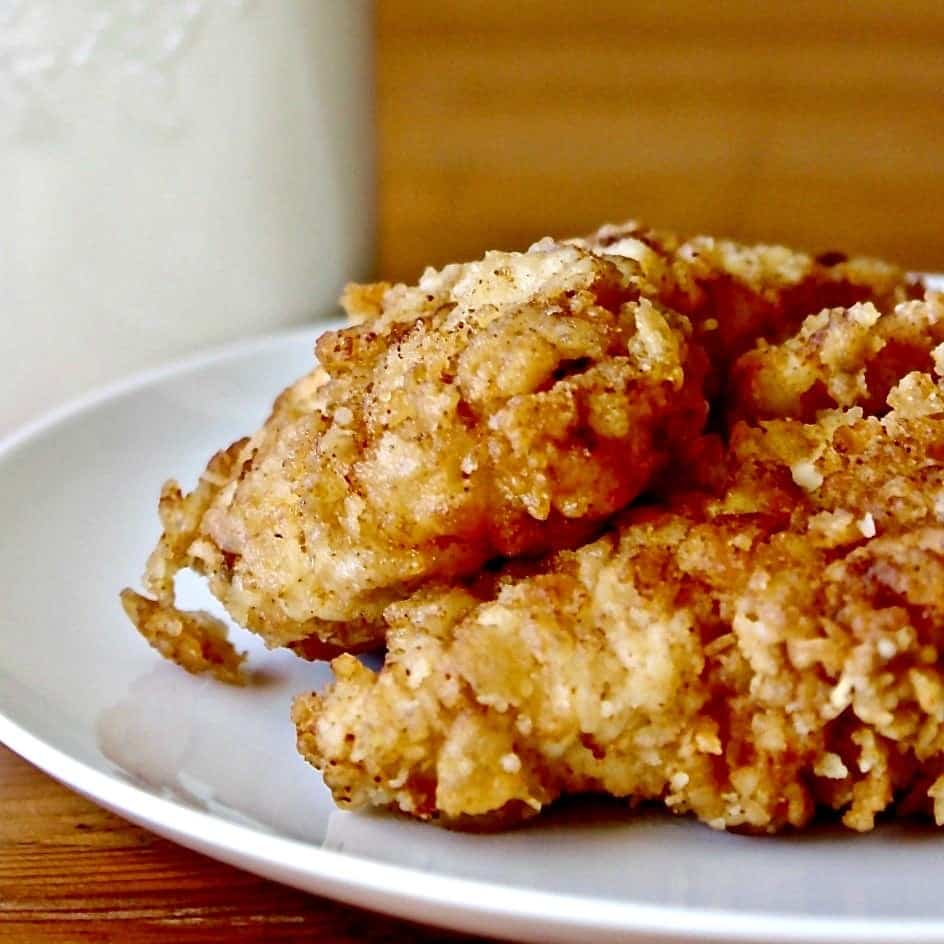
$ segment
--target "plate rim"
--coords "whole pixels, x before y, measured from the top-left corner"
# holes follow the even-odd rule
[[[413,866],[389,863],[323,847],[235,822],[164,797],[91,766],[35,735],[0,709],[0,743],[59,782],[138,825],[196,851],[295,888],[409,920],[431,920],[439,926],[475,933],[494,933],[499,921],[502,933],[524,938],[543,928],[555,933],[575,932],[645,936],[645,940],[755,941],[760,937],[772,944],[918,944],[944,940],[944,919],[874,918],[713,909],[644,903],[556,892],[442,874]],[[191,354],[103,385],[42,415],[0,439],[0,477],[5,463],[35,440],[92,410],[176,377],[208,369],[266,348],[299,343],[339,324],[338,318],[300,328],[252,337]],[[944,276],[930,277],[944,288]]]
[[[761,937],[771,944],[836,944],[842,942],[917,944],[944,939],[944,920],[807,916],[778,912],[737,912],[672,905],[657,905],[553,892],[440,874],[408,865],[397,865],[323,847],[232,821],[161,796],[92,767],[34,735],[0,711],[0,741],[25,760],[80,794],[137,824],[188,848],[299,889],[415,921],[420,908],[444,909],[449,917],[435,921],[438,925],[487,934],[497,920],[511,922],[520,929],[548,923],[556,930],[642,934],[646,940],[683,936],[695,941],[756,941]],[[301,878],[313,879],[314,888]],[[291,874],[276,874],[286,868]]]

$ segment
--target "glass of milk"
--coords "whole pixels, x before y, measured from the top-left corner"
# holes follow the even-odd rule
[[[373,162],[370,3],[363,0],[0,0],[0,433],[88,387],[202,346],[331,315],[342,283],[369,275],[373,243]]]

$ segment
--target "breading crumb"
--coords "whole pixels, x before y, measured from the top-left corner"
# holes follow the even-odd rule
[[[867,538],[871,538],[875,536],[877,532],[874,518],[871,512],[867,512],[858,522],[858,527],[863,536]]]
[[[802,488],[808,491],[814,491],[822,485],[824,479],[822,475],[811,461],[807,460],[803,460],[791,466],[790,471],[794,482]]]

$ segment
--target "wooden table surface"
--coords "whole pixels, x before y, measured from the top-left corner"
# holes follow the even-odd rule
[[[767,5],[745,0],[718,3],[530,0],[508,5],[494,0],[383,0],[378,4],[379,268],[383,276],[413,278],[424,265],[476,254],[486,247],[522,247],[543,234],[580,232],[605,219],[639,216],[656,225],[884,254],[915,268],[944,270],[944,5],[932,0],[891,4],[883,0]],[[99,941],[438,941],[452,938],[297,893],[178,848],[98,809],[0,748],[0,941]]]

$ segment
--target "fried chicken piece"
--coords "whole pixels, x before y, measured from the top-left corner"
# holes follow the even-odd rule
[[[870,299],[883,310],[913,290],[899,269],[869,260],[816,260],[780,247],[750,247],[702,237],[689,240],[628,224],[565,243],[543,240],[526,253],[489,253],[482,261],[427,271],[417,285],[350,286],[343,296],[353,327],[324,335],[316,348],[323,367],[285,393],[262,430],[216,457],[190,496],[170,482],[161,498],[162,538],[148,565],[145,588],[173,613],[173,575],[185,566],[207,576],[210,588],[237,622],[261,634],[269,645],[286,645],[310,659],[368,648],[383,641],[383,609],[429,582],[465,579],[496,557],[534,556],[580,543],[599,531],[605,520],[655,484],[662,493],[690,479],[703,482],[705,391],[721,389],[726,364],[760,337],[777,339],[795,329],[801,315],[844,299]]]
[[[482,261],[425,273],[417,286],[352,287],[344,296],[356,324],[321,336],[316,349],[325,375],[285,394],[262,431],[217,456],[193,494],[184,497],[175,483],[166,488],[160,506],[165,532],[149,563],[145,586],[166,607],[173,607],[173,573],[185,566],[208,576],[209,586],[237,622],[261,634],[269,645],[289,645],[308,657],[369,647],[383,641],[382,610],[430,580],[449,580],[473,574],[494,557],[541,554],[583,542],[650,484],[677,444],[694,438],[703,426],[707,410],[703,394],[704,356],[689,341],[688,321],[647,296],[657,294],[640,265],[627,257],[604,257],[574,246],[555,246],[523,253],[489,253]]]
[[[868,415],[885,412],[888,392],[899,379],[911,371],[929,371],[936,359],[944,358],[944,349],[936,350],[944,341],[944,294],[929,292],[923,301],[907,301],[884,313],[871,303],[858,304],[847,309],[829,309],[807,317],[796,334],[777,345],[761,343],[734,362],[729,389],[729,402],[733,417],[751,421],[782,417],[812,420],[820,409],[861,405]]]
[[[909,374],[888,396],[892,410],[882,418],[864,416],[860,408],[823,413],[814,425],[781,419],[756,430],[740,424],[732,434],[728,484],[722,496],[679,495],[668,509],[637,509],[623,516],[611,533],[576,551],[558,553],[539,573],[496,578],[495,589],[430,588],[386,611],[391,627],[385,666],[376,674],[348,655],[335,660],[336,683],[322,694],[301,696],[293,707],[300,748],[344,807],[391,806],[414,816],[461,823],[498,815],[505,823],[532,814],[564,793],[603,792],[637,801],[656,800],[714,826],[770,832],[807,823],[818,806],[841,810],[847,827],[864,831],[899,796],[944,818],[944,394],[928,374]]]

